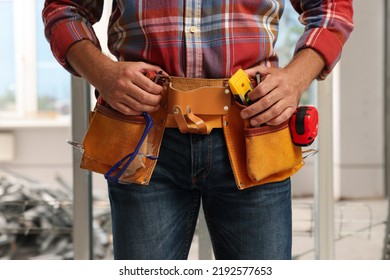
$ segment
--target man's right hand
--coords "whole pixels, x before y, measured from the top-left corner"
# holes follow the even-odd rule
[[[96,88],[106,102],[113,108],[126,115],[138,115],[144,112],[153,112],[159,109],[159,104],[161,100],[162,87],[156,84],[145,76],[148,72],[156,72],[162,69],[157,66],[142,62],[117,62],[112,60],[101,52],[93,43],[87,40],[83,40],[73,45],[69,50],[67,54],[67,60],[74,69],[76,71]],[[164,71],[163,74],[168,75]]]

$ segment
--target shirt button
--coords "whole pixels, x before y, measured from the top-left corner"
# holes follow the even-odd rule
[[[191,33],[195,33],[197,31],[197,27],[195,26],[191,26],[189,29],[189,30]]]

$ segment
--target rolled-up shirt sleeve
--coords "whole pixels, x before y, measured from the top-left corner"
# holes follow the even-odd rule
[[[300,22],[305,26],[305,30],[297,43],[295,53],[305,48],[312,48],[322,55],[326,63],[325,67],[317,79],[324,79],[332,70],[340,58],[343,47],[354,27],[353,20],[353,11],[352,0],[291,0],[292,5],[300,15]]]
[[[69,64],[66,59],[67,52],[72,45],[81,40],[91,40],[100,50],[100,43],[92,27],[93,24],[100,20],[103,8],[103,0],[93,1],[86,0],[84,1],[76,1],[66,0],[62,1],[46,0],[42,13],[42,16],[45,28],[45,35],[50,44],[50,46],[54,56],[61,65],[72,74],[79,76],[79,75]]]

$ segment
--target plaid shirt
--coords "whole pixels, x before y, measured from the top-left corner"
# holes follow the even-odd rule
[[[114,0],[108,30],[108,45],[111,52],[121,61],[143,61],[160,66],[171,75],[179,76],[217,78],[228,77],[239,68],[248,68],[262,63],[276,66],[278,61],[274,48],[278,33],[278,24],[284,8],[284,0],[244,0],[232,1],[210,0],[206,1],[192,0],[165,1],[161,0]],[[307,26],[296,47],[296,51],[309,47],[314,49],[325,57],[326,65],[320,78],[324,78],[338,61],[343,46],[353,28],[352,14],[353,16],[352,0],[291,0],[292,5],[300,15],[300,21]],[[54,56],[71,73],[76,74],[65,59],[66,52],[71,45],[80,40],[89,39],[99,47],[99,41],[91,26],[101,18],[104,0],[64,0],[60,1],[46,0],[43,15],[46,36],[50,43]]]

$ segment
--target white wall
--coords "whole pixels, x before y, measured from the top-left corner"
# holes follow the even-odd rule
[[[380,0],[354,0],[356,27],[345,47],[342,61],[340,65],[340,129],[339,133],[340,155],[340,161],[336,163],[336,168],[340,168],[340,191],[341,197],[380,197],[384,195],[384,103],[384,1]]]
[[[334,156],[335,194],[336,198],[372,198],[383,197],[385,192],[384,181],[384,38],[384,1],[380,0],[367,1],[363,0],[355,0],[353,3],[355,12],[354,16],[355,28],[344,48],[339,68],[333,73],[336,90],[334,97],[334,107],[335,121],[334,126],[335,152]],[[303,169],[293,178],[295,196],[311,195],[313,190],[315,171],[313,158],[311,159]]]
[[[70,127],[58,126],[42,127],[36,125],[30,126],[9,127],[5,130],[0,128],[0,130],[12,132],[14,140],[14,156],[13,160],[0,162],[0,168],[5,168],[30,178],[41,182],[50,187],[55,187],[59,186],[56,176],[60,176],[67,184],[72,185],[71,176],[72,172],[71,167],[71,147],[65,141],[70,138]]]

